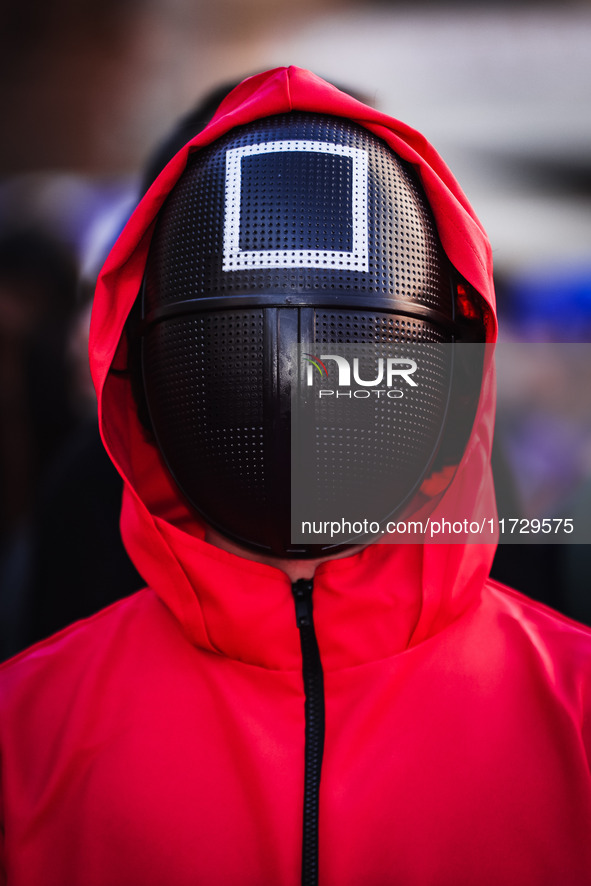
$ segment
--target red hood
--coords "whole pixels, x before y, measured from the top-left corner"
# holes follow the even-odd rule
[[[444,250],[459,272],[474,286],[492,310],[486,334],[491,342],[496,337],[491,252],[485,233],[451,173],[424,137],[404,124],[360,103],[307,71],[292,67],[278,69],[247,79],[226,98],[209,125],[170,161],[138,206],[107,259],[97,285],[90,336],[91,367],[98,396],[100,426],[106,448],[124,480],[122,535],[129,553],[141,574],[181,623],[190,641],[202,647],[272,667],[299,667],[298,649],[292,645],[292,605],[285,606],[290,587],[286,575],[277,569],[234,556],[203,541],[203,526],[182,501],[154,447],[147,442],[136,415],[128,377],[119,371],[126,366],[125,321],[139,291],[156,214],[186,165],[188,152],[210,143],[232,128],[261,117],[299,109],[346,117],[375,133],[418,170],[433,210]],[[325,669],[387,656],[422,641],[452,622],[478,599],[494,555],[494,545],[409,545],[371,545],[358,555],[324,563],[316,572],[315,610]],[[494,376],[488,369],[472,436],[460,467],[440,506],[462,517],[492,516],[495,507],[490,464],[493,420]]]

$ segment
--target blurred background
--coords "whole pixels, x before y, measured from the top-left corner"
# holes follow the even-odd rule
[[[170,130],[211,89],[270,67],[294,63],[366,96],[371,103],[423,132],[451,167],[488,232],[494,251],[503,336],[506,340],[591,341],[591,2],[457,2],[453,4],[300,0],[295,5],[266,0],[5,0],[0,26],[0,114],[4,123],[0,147],[0,623],[0,656],[107,602],[97,588],[109,585],[113,599],[142,584],[117,546],[116,510],[120,491],[98,449],[84,352],[92,283],[106,249],[135,203],[147,161]],[[578,545],[570,551],[512,546],[500,550],[494,569],[498,577],[582,620],[591,621],[589,548]],[[113,524],[100,546],[87,551],[85,539],[77,541],[70,514],[95,526],[95,538]],[[578,431],[577,456],[591,469],[591,427]],[[587,508],[583,481],[563,493],[569,506]],[[74,466],[87,478],[92,464],[96,483],[81,496]],[[67,576],[73,549],[79,550],[78,570]],[[64,606],[53,597],[71,582]],[[528,512],[516,485],[514,507]],[[101,506],[111,481],[112,502]],[[80,594],[80,574],[89,578]],[[96,575],[96,600],[89,584]]]

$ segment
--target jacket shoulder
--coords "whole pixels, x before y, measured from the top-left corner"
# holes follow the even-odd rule
[[[591,644],[591,627],[576,621],[545,604],[534,599],[517,590],[489,577],[485,586],[485,591],[502,606],[516,617],[525,620],[530,620],[548,628],[571,633],[580,637],[582,641]]]
[[[556,674],[560,674],[572,685],[576,684],[587,699],[587,706],[591,715],[591,628],[574,620],[523,594],[494,580],[489,580],[485,585],[484,604],[493,614],[494,621],[506,638],[524,652],[529,649],[528,658],[535,657],[545,668],[550,667]]]
[[[56,692],[78,682],[81,674],[107,662],[112,667],[119,661],[132,655],[134,646],[149,642],[163,628],[179,631],[173,617],[152,590],[146,588],[112,604],[94,615],[70,625],[51,636],[36,643],[0,665],[0,705],[9,704],[11,699],[26,697],[28,692],[37,693],[41,686],[48,692]]]

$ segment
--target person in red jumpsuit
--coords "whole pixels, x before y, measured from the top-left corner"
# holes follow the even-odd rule
[[[332,340],[439,344],[478,327],[472,339],[494,343],[496,328],[490,245],[462,191],[437,153],[418,132],[292,66],[250,77],[228,95],[207,127],[170,161],[143,198],[106,261],[96,291],[90,346],[103,441],[124,482],[121,528],[127,550],[146,584],[144,589],[21,653],[0,668],[1,837],[0,882],[16,886],[296,885],[363,886],[551,886],[591,882],[590,675],[590,631],[488,578],[495,544],[474,537],[454,543],[373,543],[371,539],[291,541],[285,501],[289,498],[285,390],[292,371],[283,345],[312,341],[311,374],[321,373]],[[402,510],[412,500],[414,514],[491,520],[495,502],[490,464],[495,371],[486,357],[457,465],[446,462],[450,416],[445,407],[446,373],[434,372],[433,422],[417,414],[421,440],[388,488]],[[303,228],[285,208],[294,179],[299,201],[315,207]],[[397,427],[376,424],[375,434],[393,433],[397,444],[380,445],[386,459],[403,457]],[[335,494],[364,469],[356,448]]]

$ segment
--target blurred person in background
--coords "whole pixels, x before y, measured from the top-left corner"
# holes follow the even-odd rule
[[[56,453],[37,490],[27,532],[27,562],[13,588],[20,595],[22,610],[22,629],[5,640],[10,654],[54,633],[72,622],[91,615],[142,586],[142,581],[123,548],[119,527],[122,490],[121,479],[108,457],[101,442],[96,417],[96,401],[88,364],[88,335],[92,302],[91,295],[98,271],[97,267],[87,271],[79,287],[79,304],[71,326],[67,348],[71,386],[75,393],[78,410],[78,422]]]
[[[66,359],[66,344],[75,303],[76,271],[73,258],[62,244],[42,230],[0,231],[0,482],[0,538],[5,540],[22,522],[29,510],[34,490],[45,467],[74,423],[75,408],[69,387]]]
[[[21,577],[28,567],[30,552],[26,535],[38,488],[53,458],[77,422],[77,408],[71,387],[67,354],[67,342],[75,304],[76,270],[74,258],[64,244],[42,228],[16,228],[0,231],[0,614],[0,656],[23,646],[23,606]]]
[[[90,346],[103,441],[124,480],[121,532],[147,587],[39,644],[0,668],[0,735],[2,782],[0,867],[8,886],[80,884],[369,884],[524,886],[585,883],[591,878],[590,695],[591,632],[488,578],[495,546],[477,541],[450,544],[297,545],[289,532],[289,344],[310,321],[318,348],[333,341],[448,342],[453,338],[494,342],[496,329],[490,243],[447,166],[421,135],[298,68],[281,68],[245,80],[224,100],[208,126],[171,160],[148,190],[108,257],[96,289]],[[439,422],[398,410],[376,412],[372,451],[399,468],[376,479],[390,490],[412,490],[412,507],[436,515],[483,516],[495,505],[491,471],[494,371],[488,359],[476,379],[477,399],[447,422],[445,383],[433,373]],[[354,451],[348,472],[326,467],[335,488],[369,478],[375,465]],[[418,432],[383,446],[398,418],[411,421]],[[454,425],[469,418],[464,448],[445,448]],[[359,443],[350,429],[332,426],[329,437],[346,447]],[[434,460],[423,461],[421,440],[443,439]]]

